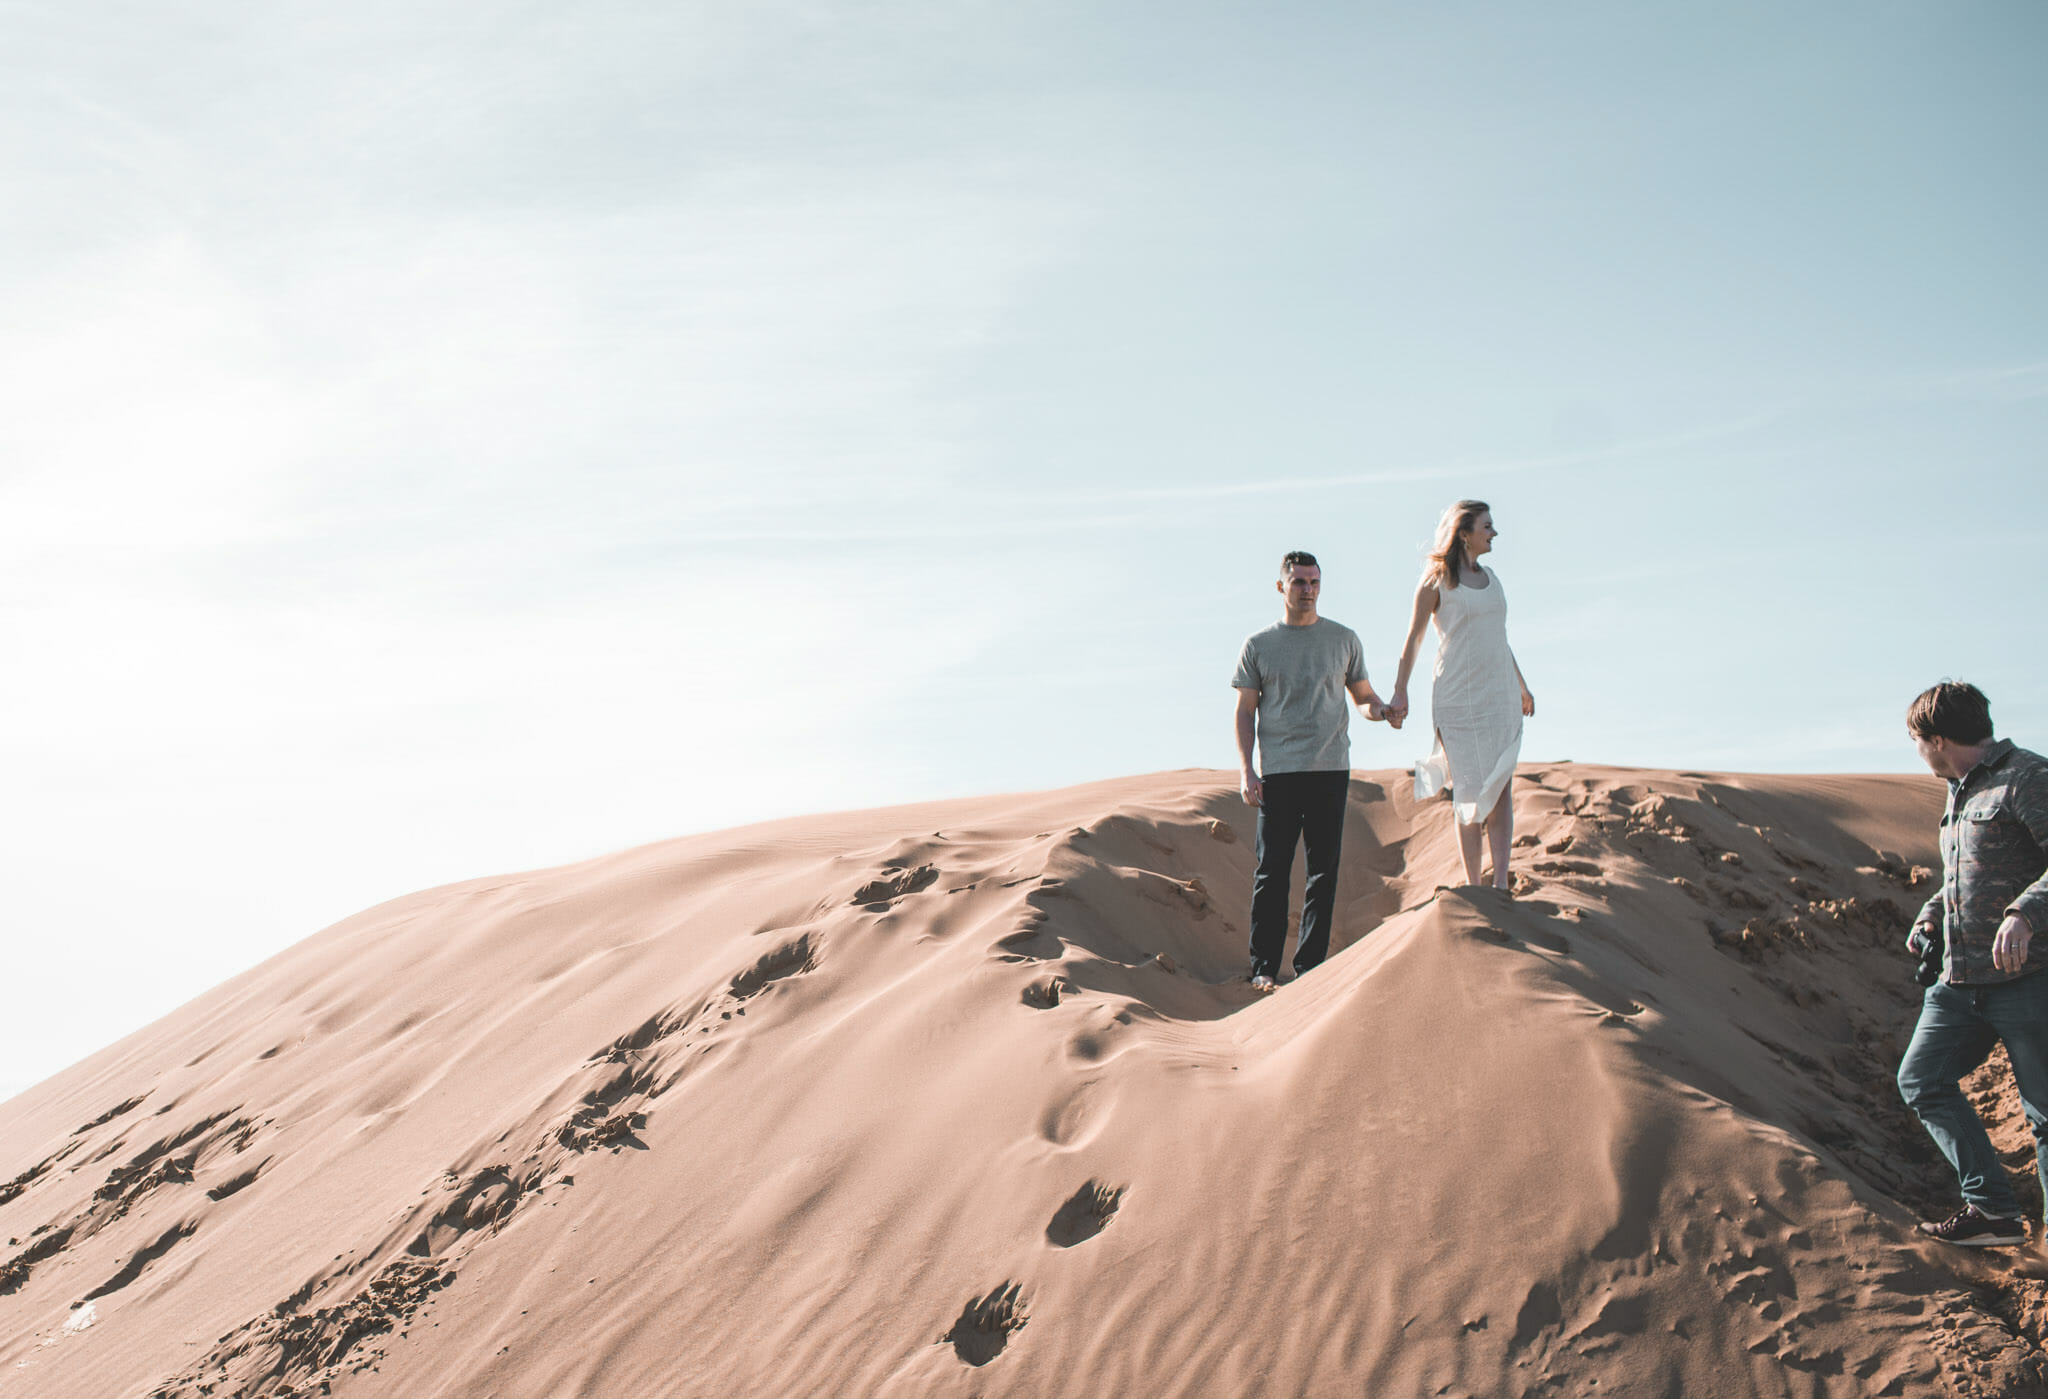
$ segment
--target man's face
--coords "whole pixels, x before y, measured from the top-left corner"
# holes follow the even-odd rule
[[[1914,737],[1916,749],[1923,761],[1935,775],[1947,780],[1953,780],[1961,776],[1952,749],[1952,741],[1942,737]]]
[[[1276,584],[1284,597],[1289,610],[1298,612],[1313,609],[1319,597],[1321,577],[1319,566],[1290,565]]]

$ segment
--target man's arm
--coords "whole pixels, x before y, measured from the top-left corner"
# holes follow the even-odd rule
[[[2048,925],[2048,867],[2011,901],[1993,943],[1993,965],[2006,972],[2017,972],[2025,964],[2033,931]],[[2048,853],[2048,775],[2036,770],[2014,784],[2012,795],[2013,812],[2040,850]]]
[[[1917,955],[1921,949],[1917,940],[1922,933],[1932,935],[1944,927],[1943,892],[1939,882],[1935,891],[1925,903],[1912,922],[1907,939],[1907,950]]]
[[[1347,690],[1354,702],[1369,721],[1377,722],[1386,717],[1384,704],[1367,678],[1347,684]]]
[[[2048,771],[2036,769],[2015,785],[2012,801],[2015,814],[2039,850],[2048,853]],[[2016,896],[2006,911],[2021,917],[2034,931],[2048,927],[2048,868]]]
[[[1240,794],[1249,806],[1258,807],[1262,805],[1263,787],[1254,765],[1255,721],[1260,692],[1256,689],[1240,687],[1235,690],[1237,696],[1234,719],[1236,744],[1240,762]]]

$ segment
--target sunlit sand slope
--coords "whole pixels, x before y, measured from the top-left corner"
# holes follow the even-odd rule
[[[1517,775],[1516,896],[1459,888],[1447,806],[1413,804],[1398,773],[1354,780],[1334,956],[1264,1000],[1242,980],[1253,822],[1224,774],[1180,772],[1051,792],[795,820],[668,842],[575,866],[436,889],[380,906],[319,934],[0,1109],[0,1396],[89,1399],[312,1395],[525,1399],[613,1396],[2025,1395],[2039,1390],[2042,1284],[1991,1260],[1914,1243],[1911,1219],[1947,1205],[1953,1187],[1889,1082],[1918,997],[1899,939],[1927,884],[1939,785],[1909,778],[1740,777],[1551,765]],[[1979,1083],[2018,1171],[2028,1162],[2024,1125],[1992,1065]]]

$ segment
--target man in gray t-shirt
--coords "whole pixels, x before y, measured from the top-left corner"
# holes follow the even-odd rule
[[[1235,727],[1242,795],[1259,813],[1250,943],[1252,986],[1259,991],[1274,990],[1286,936],[1291,870],[1297,841],[1306,845],[1308,875],[1294,965],[1298,975],[1319,964],[1327,954],[1349,781],[1348,700],[1376,722],[1384,709],[1367,676],[1358,636],[1348,628],[1317,615],[1321,573],[1313,554],[1297,551],[1284,556],[1276,586],[1283,598],[1283,619],[1245,639],[1232,682],[1237,692]]]

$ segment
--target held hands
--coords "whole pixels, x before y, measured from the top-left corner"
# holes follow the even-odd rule
[[[1520,696],[1522,714],[1526,717],[1533,717],[1535,712],[1535,701],[1533,695],[1524,687]]]
[[[1263,794],[1263,783],[1259,776],[1247,768],[1241,773],[1240,786],[1241,796],[1247,805],[1256,808],[1262,806]]]
[[[1399,729],[1408,714],[1409,705],[1404,689],[1397,688],[1383,706],[1383,716],[1393,729]]]
[[[2026,920],[2016,913],[2007,913],[1994,938],[1992,952],[1994,967],[2003,972],[2016,973],[2021,970],[2027,959],[2031,937],[2031,929]]]

